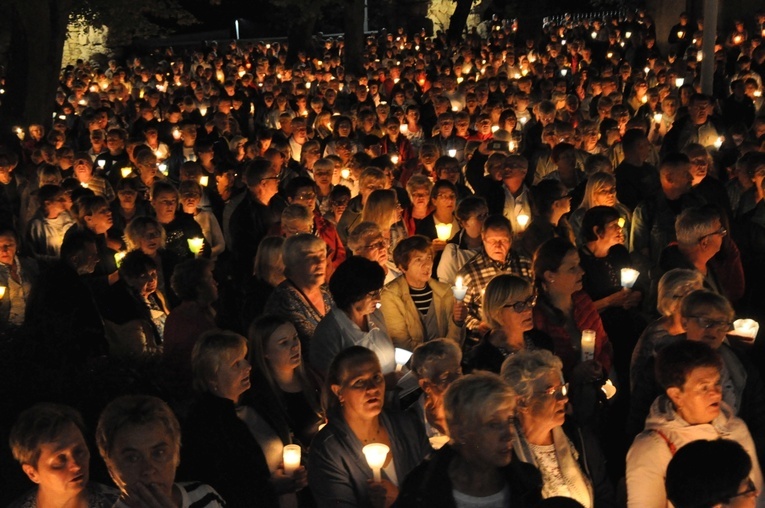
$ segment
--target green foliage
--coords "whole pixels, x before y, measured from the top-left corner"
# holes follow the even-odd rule
[[[69,18],[72,23],[81,25],[100,26],[106,25],[109,30],[109,45],[113,47],[128,45],[135,39],[155,37],[171,33],[174,27],[187,26],[199,23],[197,19],[180,5],[177,0],[133,0],[129,1],[101,0],[76,0]]]

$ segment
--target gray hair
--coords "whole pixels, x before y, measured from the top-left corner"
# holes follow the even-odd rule
[[[657,309],[662,316],[672,316],[679,308],[679,304],[683,297],[693,290],[703,288],[703,277],[700,272],[694,270],[677,268],[667,271],[661,278],[658,284],[658,288]]]
[[[501,370],[501,377],[515,392],[519,398],[529,402],[533,397],[533,383],[544,376],[551,372],[558,373],[562,378],[562,361],[548,350],[523,350],[508,357],[503,363]]]
[[[678,243],[683,246],[690,247],[696,245],[700,240],[704,236],[714,232],[713,222],[721,220],[720,212],[711,207],[689,207],[682,211],[675,221],[675,229]]]
[[[499,317],[503,307],[510,300],[519,299],[522,295],[533,293],[533,288],[530,282],[518,276],[509,274],[499,274],[490,280],[486,287],[483,298],[482,315],[484,321],[492,328],[501,328],[502,324]]]
[[[325,242],[320,238],[310,234],[304,233],[292,236],[286,239],[282,248],[283,259],[285,267],[285,274],[289,272],[290,267],[295,267],[305,261],[305,252],[322,248],[326,248]]]
[[[478,371],[455,380],[449,387],[444,395],[444,410],[450,437],[456,441],[466,436],[461,436],[461,430],[466,427],[479,425],[485,421],[489,415],[504,406],[511,406],[514,410],[516,402],[516,393],[496,374],[484,371]]]
[[[735,311],[727,298],[713,291],[704,289],[700,289],[692,292],[685,297],[681,304],[681,315],[685,318],[696,316],[703,315],[711,310],[715,310],[726,315],[730,321],[735,315]]]
[[[418,345],[414,350],[411,361],[411,367],[412,371],[418,379],[422,379],[435,380],[440,373],[435,370],[438,363],[447,360],[453,360],[459,364],[462,358],[462,354],[459,346],[453,341],[449,339],[435,339]]]
[[[361,222],[351,231],[348,237],[347,243],[348,248],[353,252],[358,254],[363,247],[372,239],[379,238],[383,236],[382,230],[379,225],[373,222]]]

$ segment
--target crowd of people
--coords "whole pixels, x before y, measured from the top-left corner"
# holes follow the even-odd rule
[[[137,393],[117,393],[97,411],[94,435],[77,409],[54,400],[27,405],[10,428],[10,450],[31,483],[7,489],[26,492],[13,507],[461,507],[765,507],[761,462],[765,457],[765,361],[756,323],[765,320],[765,110],[761,91],[765,68],[765,11],[718,34],[714,55],[701,53],[704,21],[684,15],[659,45],[650,14],[642,10],[605,18],[566,18],[547,25],[535,39],[519,38],[516,23],[493,19],[484,37],[473,31],[458,41],[399,30],[366,38],[363,73],[343,68],[344,40],[320,40],[288,64],[286,45],[235,41],[176,51],[166,47],[121,63],[78,62],[63,68],[51,124],[16,127],[14,140],[0,147],[0,335],[46,369],[88,370],[98,364],[129,366],[151,378]],[[714,59],[714,90],[702,94],[699,74],[703,58]],[[91,481],[91,449],[95,444],[103,461]]]

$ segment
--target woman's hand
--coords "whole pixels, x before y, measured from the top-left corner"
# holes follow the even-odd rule
[[[445,247],[447,242],[443,240],[437,238],[432,240],[431,244],[434,252],[438,252],[443,251]]]
[[[574,367],[572,371],[570,380],[572,384],[588,384],[594,382],[603,377],[603,370],[601,364],[595,360],[587,360],[589,361],[584,361]]]
[[[398,488],[389,481],[383,478],[379,483],[371,479],[366,481],[368,483],[370,499],[371,503],[374,508],[387,508],[391,506],[398,496],[399,492]]]
[[[122,502],[131,508],[176,508],[176,504],[160,487],[154,484],[145,484],[140,482],[129,486],[125,486],[125,491],[120,498]]]
[[[467,316],[467,308],[465,304],[461,301],[455,300],[453,307],[453,315],[452,319],[457,326],[462,326]]]
[[[303,466],[298,467],[291,475],[286,475],[282,463],[279,467],[271,476],[270,481],[276,493],[279,494],[293,493],[307,487],[307,469]]]

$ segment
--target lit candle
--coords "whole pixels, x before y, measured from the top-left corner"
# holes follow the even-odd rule
[[[176,128],[174,128],[172,132],[172,135],[175,140],[179,140],[181,137],[181,133],[180,129]]]
[[[122,178],[128,178],[132,172],[132,168],[130,167],[124,167],[120,169]]]
[[[347,168],[343,168],[341,171],[341,178],[347,180],[349,179],[350,175],[350,170]]]
[[[497,125],[492,125],[491,130],[492,133],[494,133],[498,131],[499,130],[499,126]]]
[[[524,230],[529,222],[530,218],[528,215],[524,214],[519,214],[516,219],[517,222],[521,229]]]
[[[98,165],[100,169],[104,169],[106,162],[104,159],[101,159],[97,161],[97,165]]]
[[[455,281],[455,285],[452,288],[453,293],[454,297],[457,301],[463,301],[466,295],[468,287],[463,285],[463,278],[460,276],[458,276]]]
[[[632,288],[637,279],[639,275],[639,271],[631,268],[621,268],[621,285],[625,288]]]
[[[684,31],[678,31],[677,33],[677,37],[679,38],[683,38],[684,35]]]
[[[311,84],[312,83],[309,82],[305,83],[305,87],[306,89],[310,89],[311,88]]]
[[[158,166],[159,171],[164,175],[167,176],[168,171],[167,166],[165,163],[160,163]]]
[[[738,35],[736,35],[735,37],[734,35],[733,42],[736,44],[740,44],[742,40],[742,36]]]
[[[592,39],[598,38],[597,37],[597,32],[595,31],[594,30],[591,34]]]
[[[438,450],[450,441],[449,436],[439,435],[441,436],[434,436],[429,438],[431,446],[434,450]]]
[[[522,125],[525,125],[526,122],[527,124],[528,118],[524,116],[519,119],[521,120],[519,120]]]
[[[202,176],[201,175],[199,181],[200,185],[205,187],[208,186],[209,182],[209,176],[205,175]]]
[[[127,253],[123,251],[119,251],[114,254],[114,258],[116,266],[119,268],[123,260]]]
[[[22,128],[18,127],[15,127],[13,130],[18,138],[23,141],[25,136],[25,134]]]
[[[626,224],[626,220],[624,218],[620,217],[617,222],[619,228],[624,228],[625,224]]]
[[[753,94],[754,94],[755,97],[760,97],[762,96],[762,92],[759,90],[755,90]]]
[[[643,104],[647,103],[648,99],[647,95],[643,95],[641,99],[641,101]]]
[[[452,110],[453,112],[457,112],[459,111],[459,107],[455,106],[452,106]]]
[[[373,471],[373,477],[375,482],[381,482],[381,469],[384,464],[390,450],[387,445],[380,443],[372,443],[363,447],[362,451],[366,459],[368,464]]]
[[[566,68],[560,70],[561,74],[561,75],[565,77],[567,75],[568,69],[564,69]]]
[[[407,134],[409,130],[407,124],[402,124],[399,129],[402,134]]]
[[[625,36],[628,40],[631,36],[633,34],[629,31],[626,31],[628,32],[625,32]]]
[[[196,238],[191,238],[187,239],[188,246],[190,251],[196,256],[200,253],[203,247],[204,243],[204,238],[198,237],[194,237]]]
[[[201,115],[204,116],[206,115],[207,111],[207,107],[203,106],[200,106],[199,109]]]
[[[754,340],[757,336],[759,330],[759,326],[758,322],[752,319],[736,319],[733,324],[734,330],[730,333],[734,335],[745,337],[749,339]]]
[[[394,355],[396,366],[396,371],[401,371],[406,364],[409,360],[413,353],[412,352],[402,348],[394,348]]]
[[[7,288],[4,286],[0,286],[0,298],[1,300],[4,296]]]
[[[448,152],[449,157],[453,157],[452,158],[456,157],[457,151],[456,149],[449,149]]]
[[[714,143],[715,148],[719,150],[721,147],[723,143],[724,139],[725,138],[721,136],[717,138]]]
[[[648,75],[650,72],[650,67],[646,66],[644,69],[645,74]]]
[[[390,156],[390,161],[395,165],[397,165],[398,164],[400,159],[399,156],[394,154]]]
[[[509,141],[508,144],[508,148],[509,152],[514,152],[515,150],[515,144],[513,141]]]
[[[684,83],[684,78],[680,77],[675,79],[675,86],[678,88],[682,87]]]
[[[89,188],[89,184],[87,183],[82,182],[81,185],[82,187],[86,189]]]
[[[292,444],[288,445],[285,445],[283,449],[283,459],[285,475],[291,476],[300,465],[301,459],[301,448],[299,445]]]
[[[581,338],[581,347],[582,361],[586,361],[594,359],[596,333],[594,330],[583,330]]]
[[[457,77],[457,83],[460,84],[464,81],[464,78],[460,76],[461,77]]]
[[[658,123],[660,123],[663,117],[662,113],[655,113],[653,117],[655,122]]]
[[[444,223],[438,223],[435,225],[438,239],[445,242],[451,237],[452,225],[451,223],[446,224]]]
[[[606,397],[606,399],[611,399],[616,393],[616,387],[615,387],[610,379],[607,379],[604,384],[601,388]]]
[[[697,62],[701,62],[703,59],[703,53],[701,52],[697,52],[696,59]]]

